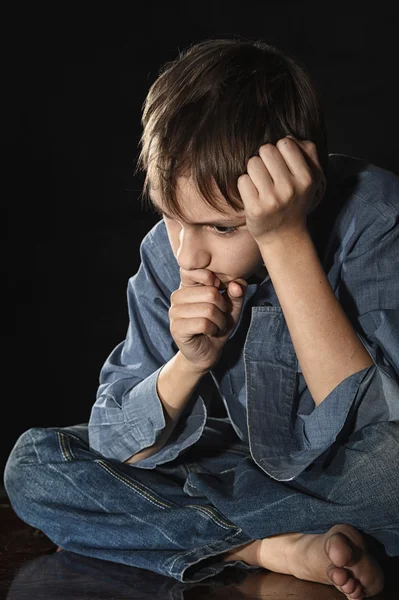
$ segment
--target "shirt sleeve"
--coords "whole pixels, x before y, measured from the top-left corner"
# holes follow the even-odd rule
[[[399,421],[399,212],[397,208],[389,214],[381,215],[375,222],[366,236],[367,240],[355,246],[343,262],[341,282],[337,291],[339,301],[350,319],[359,339],[373,360],[373,365],[353,374],[344,380],[309,414],[298,414],[297,434],[301,429],[312,460],[332,444],[339,435],[354,432],[369,424],[384,421]]]
[[[92,408],[88,426],[90,448],[106,457],[123,461],[157,442],[166,424],[163,406],[156,389],[157,379],[163,367],[176,353],[178,349],[171,335],[169,321],[170,295],[174,288],[174,283],[163,263],[162,251],[153,240],[153,229],[142,241],[140,247],[141,262],[137,273],[128,280],[127,295],[129,323],[126,339],[117,345],[106,360],[102,368],[95,402]],[[200,438],[205,425],[207,414],[205,402],[201,395],[201,380],[185,408],[169,440],[156,454],[134,463],[134,467],[149,468],[171,461]]]

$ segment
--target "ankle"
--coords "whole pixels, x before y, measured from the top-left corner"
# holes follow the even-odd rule
[[[295,549],[299,541],[303,534],[299,533],[286,533],[270,536],[261,540],[261,546],[259,552],[259,557],[258,561],[261,567],[274,572],[286,574],[294,574],[290,571],[295,563]]]
[[[224,562],[229,561],[233,561],[240,560],[252,566],[261,566],[260,561],[260,548],[262,540],[255,540],[251,542],[224,554],[223,559]]]

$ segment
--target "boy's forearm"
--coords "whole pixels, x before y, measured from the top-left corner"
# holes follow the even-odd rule
[[[372,359],[358,338],[350,321],[336,297],[324,272],[309,232],[304,231],[285,239],[278,239],[270,245],[260,250],[280,303],[303,375],[315,404],[319,405],[339,383],[351,375],[373,364]]]
[[[204,371],[196,370],[185,358],[180,351],[161,369],[157,381],[157,392],[162,402],[166,424],[158,441],[152,446],[134,455],[125,461],[127,463],[135,463],[156,453],[165,445],[179,420],[182,413],[201,379],[208,371]]]

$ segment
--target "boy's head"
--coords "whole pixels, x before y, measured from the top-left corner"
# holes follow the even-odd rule
[[[142,147],[135,171],[145,170],[144,198],[148,201],[154,200],[170,218],[165,220],[172,246],[181,266],[185,268],[205,268],[229,275],[233,274],[222,257],[211,256],[212,252],[242,253],[249,245],[236,245],[240,232],[253,239],[245,229],[244,206],[237,187],[237,178],[246,172],[246,165],[251,156],[257,155],[261,144],[275,143],[289,133],[299,140],[312,140],[316,145],[320,162],[327,178],[328,158],[326,132],[320,96],[315,84],[303,65],[288,53],[260,41],[243,41],[236,39],[210,39],[194,45],[179,54],[177,59],[165,64],[148,92],[142,116],[143,133],[141,139]],[[232,235],[216,237],[209,227],[200,227],[191,223],[222,220],[227,215],[244,226]],[[191,247],[198,249],[198,254],[178,257],[182,226]],[[262,265],[259,251],[257,264]],[[259,271],[251,267],[251,273]]]

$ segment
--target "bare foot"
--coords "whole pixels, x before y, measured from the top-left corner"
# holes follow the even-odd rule
[[[376,595],[381,592],[384,586],[384,577],[382,569],[376,561],[367,551],[364,539],[360,531],[347,524],[334,525],[328,532],[321,534],[290,533],[272,536],[251,542],[223,555],[223,561],[241,560],[249,564],[259,566],[274,572],[292,575],[299,579],[326,584],[333,585],[350,599],[359,600]]]
[[[376,561],[367,551],[364,539],[360,531],[347,524],[334,525],[326,534],[301,534],[290,547],[287,562],[292,575],[302,579],[333,585],[350,599],[360,600],[364,598],[376,595],[381,592],[384,586],[384,577],[382,569]]]

